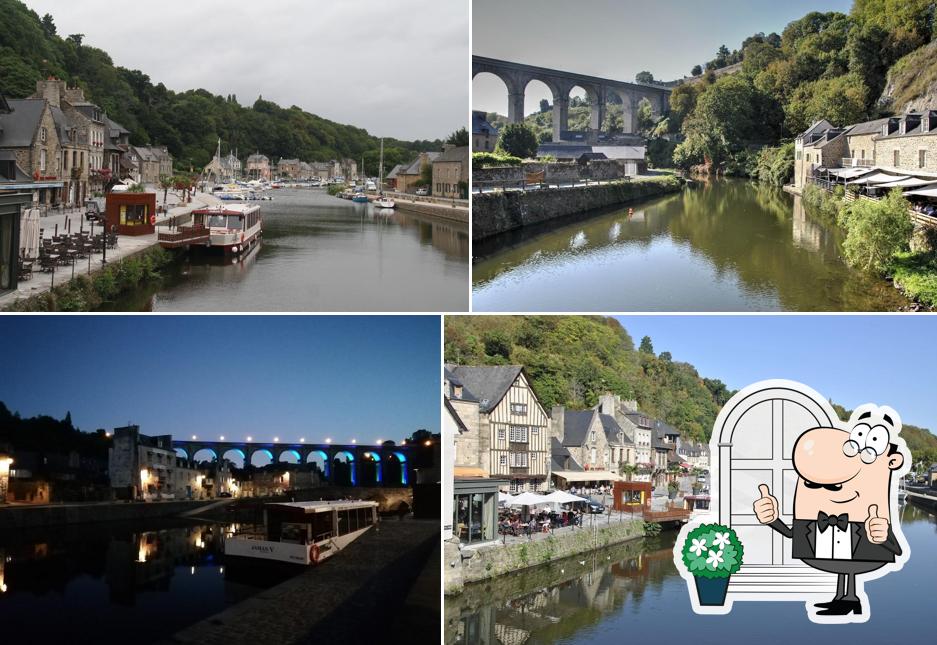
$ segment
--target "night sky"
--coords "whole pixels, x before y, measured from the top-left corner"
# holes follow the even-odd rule
[[[0,331],[3,335],[6,373],[0,382],[0,401],[24,416],[47,414],[61,419],[70,410],[74,424],[85,431],[137,423],[146,435],[171,434],[180,439],[189,437],[263,440],[322,441],[328,436],[337,443],[401,440],[419,428],[439,432],[441,379],[440,318],[433,316],[8,316],[0,319]]]

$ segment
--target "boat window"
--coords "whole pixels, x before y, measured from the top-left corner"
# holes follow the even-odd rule
[[[208,226],[214,228],[227,228],[226,216],[222,215],[211,215],[208,222]]]
[[[297,544],[304,544],[306,541],[306,530],[307,526],[304,524],[284,522],[281,526],[281,530],[280,541],[283,542]]]
[[[241,230],[243,226],[243,219],[239,216],[228,216],[228,224],[227,228],[234,230]]]
[[[349,528],[348,526],[349,533],[355,531],[359,528],[358,517],[357,509],[352,509],[348,512],[349,518]]]
[[[313,513],[312,526],[312,539],[317,542],[331,537],[333,528],[332,525],[332,517],[330,512]]]

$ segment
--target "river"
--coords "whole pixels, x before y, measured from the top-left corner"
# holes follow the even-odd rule
[[[234,582],[225,570],[222,542],[227,525],[180,520],[159,520],[144,524],[106,523],[0,533],[0,627],[4,643],[79,643],[143,645],[163,640],[180,629],[220,611],[256,593],[277,581]]]
[[[841,231],[829,222],[822,222],[805,213],[799,199],[775,189],[736,180],[717,180],[645,203],[588,214],[500,235],[474,245],[473,309],[480,311],[890,311],[910,305],[909,301],[883,279],[854,271],[840,257]]]
[[[671,560],[676,531],[669,531],[638,542],[608,548],[466,587],[462,595],[446,599],[446,644],[487,645],[497,643],[619,645],[626,642],[692,643],[696,645],[732,643],[782,644],[827,642],[856,643],[919,643],[934,641],[934,594],[937,577],[937,515],[909,503],[901,512],[902,528],[911,549],[911,560],[900,570],[865,585],[872,611],[868,622],[860,625],[820,626],[808,620],[803,602],[737,602],[726,616],[699,616],[691,610],[687,587]]]
[[[274,201],[260,203],[264,219],[264,238],[261,246],[241,261],[233,262],[201,255],[189,255],[169,269],[161,284],[132,293],[107,307],[113,311],[455,311],[468,309],[468,225],[397,210],[391,215],[378,215],[373,207],[332,197],[320,189],[271,190]]]

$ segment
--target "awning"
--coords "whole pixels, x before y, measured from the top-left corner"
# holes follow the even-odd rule
[[[488,477],[488,474],[483,469],[475,467],[458,467],[458,466],[453,469],[454,477]]]
[[[904,195],[917,196],[921,196],[932,197],[937,198],[937,187],[931,188],[908,191],[904,191]]]
[[[840,168],[828,169],[828,172],[832,175],[847,179],[860,176],[872,172],[873,168],[862,168],[855,167],[851,168]]]
[[[570,482],[603,481],[620,481],[621,477],[610,471],[596,470],[590,471],[553,471],[552,474],[563,479]]]
[[[861,178],[851,182],[851,184],[882,184],[905,180],[910,178],[906,175],[896,176],[879,172]]]
[[[933,179],[922,179],[915,177],[910,177],[910,178],[878,185],[877,188],[910,187],[919,187],[937,183],[937,180]]]

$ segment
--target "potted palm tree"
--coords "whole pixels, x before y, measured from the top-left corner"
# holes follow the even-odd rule
[[[734,530],[721,524],[703,524],[689,532],[682,547],[682,559],[689,572],[694,576],[699,604],[703,606],[717,606],[724,605],[728,586],[731,575],[739,571],[743,560],[743,547]]]

